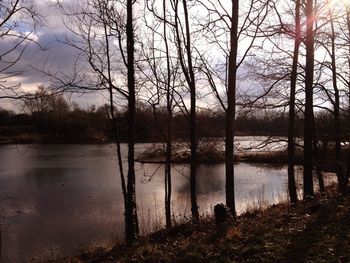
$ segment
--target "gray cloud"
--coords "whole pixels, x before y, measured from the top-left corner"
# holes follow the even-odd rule
[[[36,0],[36,10],[44,19],[44,23],[35,27],[35,31],[32,27],[30,38],[36,41],[26,41],[19,45],[17,49],[12,52],[6,57],[7,61],[18,57],[26,45],[25,50],[16,64],[8,70],[2,72],[2,77],[6,76],[7,85],[11,85],[19,83],[24,91],[33,90],[39,85],[49,85],[49,79],[47,75],[43,74],[40,70],[53,73],[61,71],[69,73],[73,67],[77,57],[77,53],[75,49],[63,43],[69,33],[67,31],[63,22],[63,18],[59,10],[50,0],[42,1]],[[73,99],[83,106],[87,106],[93,104],[101,104],[103,99],[96,100],[96,95],[92,96],[90,95]],[[16,45],[16,39],[10,38],[1,38],[0,54],[4,54],[8,50]],[[0,106],[5,108],[16,109],[16,102],[12,103],[10,101],[2,100]],[[27,24],[16,29],[24,32],[30,30]],[[0,69],[4,69],[6,65],[0,61]],[[21,74],[11,78],[13,72],[19,72]]]

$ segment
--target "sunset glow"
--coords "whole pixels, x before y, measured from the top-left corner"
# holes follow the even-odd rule
[[[330,6],[333,7],[348,6],[350,6],[350,0],[330,0],[328,1]]]
[[[341,17],[346,13],[350,6],[350,0],[327,0],[321,7],[318,11],[317,13],[318,15],[316,16],[323,16],[320,14],[324,13],[328,13],[331,12],[332,14],[333,20],[335,20],[339,18],[337,17]]]

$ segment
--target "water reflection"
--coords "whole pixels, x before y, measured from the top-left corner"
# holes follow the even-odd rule
[[[82,248],[98,244],[105,245],[123,236],[123,203],[115,156],[115,148],[110,145],[38,145],[36,146],[0,146],[0,157],[3,162],[0,172],[0,195],[1,221],[3,232],[2,262],[27,262],[31,259],[52,259],[59,255],[70,255],[79,253]],[[156,164],[142,164],[136,163],[137,174],[136,187],[141,229],[144,233],[155,227],[164,226],[163,210],[164,201],[164,167]],[[266,198],[270,203],[285,195],[286,181],[286,168],[259,167],[241,163],[236,166],[235,186],[237,207],[241,211],[247,208],[246,203],[261,191],[263,185],[267,190]],[[214,204],[224,201],[224,164],[220,165],[202,165],[198,167],[197,183],[199,207],[202,214],[208,213]],[[181,165],[173,165],[173,217],[178,220],[183,216],[190,214],[189,175],[188,167]],[[141,151],[146,145],[137,145],[137,150]],[[150,174],[153,180],[148,181]],[[123,145],[123,153],[127,150]]]

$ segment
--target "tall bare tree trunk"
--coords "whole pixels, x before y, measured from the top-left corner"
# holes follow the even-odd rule
[[[301,40],[300,37],[300,18],[301,20],[300,11],[300,0],[296,0],[295,13],[296,16],[295,21],[295,33],[294,48],[292,69],[291,76],[290,100],[289,105],[289,118],[288,141],[288,186],[290,201],[293,204],[297,203],[298,200],[297,195],[295,179],[295,172],[294,168],[295,162],[295,98],[297,78],[297,74],[299,54],[299,49]]]
[[[132,244],[139,236],[139,228],[138,223],[136,202],[135,183],[134,153],[134,146],[135,142],[134,137],[135,108],[136,103],[135,94],[135,80],[134,57],[134,40],[133,17],[133,0],[127,0],[127,22],[126,26],[127,44],[127,49],[128,91],[128,129],[128,168],[127,191],[127,205],[125,213],[125,223],[126,227],[125,231],[126,237],[126,241],[128,245]]]
[[[180,23],[178,6],[179,0],[174,0],[175,19],[175,23],[176,39],[178,47],[178,52],[180,64],[190,91],[190,112],[189,116],[190,130],[190,150],[191,154],[190,165],[190,184],[191,206],[192,218],[194,222],[199,222],[199,215],[197,202],[196,185],[196,156],[197,148],[196,125],[196,85],[192,60],[191,51],[191,37],[189,19],[188,9],[186,0],[182,0],[183,5],[183,9],[185,21],[185,31],[179,23]],[[182,39],[184,39],[184,45],[186,52],[187,61],[184,60],[184,56],[182,48]]]
[[[341,157],[341,135],[340,112],[340,98],[338,86],[337,81],[337,68],[336,64],[335,43],[335,34],[333,18],[332,12],[330,9],[329,11],[331,30],[331,63],[332,77],[332,81],[334,92],[334,113],[333,111],[334,119],[334,123],[335,135],[334,139],[335,143],[336,170],[338,182],[338,187],[340,193],[343,188],[344,183],[343,172],[343,167]]]
[[[172,144],[172,117],[173,119],[172,105],[171,82],[171,76],[170,61],[169,48],[167,36],[166,5],[166,0],[163,0],[163,15],[164,19],[163,24],[163,30],[165,46],[166,49],[167,77],[166,89],[167,117],[166,154],[165,173],[165,195],[166,227],[170,229],[172,225],[171,218],[171,197],[172,191],[171,168]]]
[[[191,50],[191,38],[189,20],[188,10],[187,5],[187,1],[183,0],[183,4],[185,20],[186,32],[186,40],[187,40],[185,45],[187,53],[188,66],[189,76],[191,80],[189,84],[190,92],[190,101],[191,106],[190,111],[190,143],[191,159],[190,163],[191,167],[190,177],[191,197],[191,206],[192,216],[195,222],[199,222],[199,215],[197,201],[196,180],[197,160],[196,162],[197,147],[196,124],[196,89],[195,80],[192,61]]]
[[[314,116],[313,109],[313,88],[314,66],[314,34],[313,29],[314,21],[313,0],[307,0],[306,7],[306,17],[307,21],[306,30],[306,37],[305,41],[306,47],[305,91],[305,103],[304,138],[304,174],[303,178],[304,198],[312,197],[314,196],[313,179],[313,153],[312,149],[313,127],[313,120]]]
[[[230,51],[228,73],[227,101],[226,120],[226,126],[225,157],[226,181],[226,204],[230,209],[232,214],[236,216],[235,200],[234,181],[234,126],[236,109],[236,91],[237,59],[238,37],[239,6],[239,0],[232,0],[232,19],[230,35]]]
[[[117,160],[119,171],[121,182],[122,191],[124,204],[124,210],[126,211],[128,205],[127,201],[128,199],[128,195],[126,187],[122,158],[120,140],[119,135],[119,131],[117,123],[117,119],[115,115],[114,99],[113,94],[113,82],[112,78],[111,59],[109,39],[108,28],[108,23],[106,19],[105,13],[105,9],[101,9],[103,10],[102,17],[104,22],[103,25],[104,29],[104,33],[106,48],[106,61],[107,67],[108,81],[109,103],[110,103],[109,110],[111,118],[112,124],[112,128],[113,138],[116,145],[117,151]]]
[[[171,203],[172,185],[171,170],[172,142],[172,130],[171,132],[172,126],[172,110],[169,111],[169,106],[168,108],[168,113],[167,132],[166,153],[165,175],[165,198],[166,220],[166,224],[167,228],[171,228],[172,227],[171,214]]]

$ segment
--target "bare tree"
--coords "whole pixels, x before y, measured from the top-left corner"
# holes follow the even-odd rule
[[[289,114],[288,145],[288,186],[290,201],[292,204],[297,202],[297,196],[295,180],[295,170],[294,172],[295,159],[295,102],[298,68],[299,53],[299,49],[301,42],[301,17],[300,13],[301,5],[301,0],[295,0],[295,25],[294,46],[293,59],[291,75],[290,88]]]
[[[174,19],[175,39],[181,68],[190,92],[190,112],[189,116],[190,134],[190,150],[191,154],[190,167],[190,178],[191,200],[191,207],[192,217],[195,222],[199,222],[199,215],[197,202],[196,183],[196,170],[197,162],[196,158],[197,150],[196,116],[196,81],[194,71],[192,51],[191,32],[189,10],[186,0],[182,0],[182,8],[184,23],[184,25],[180,16],[180,0],[173,0],[172,5],[174,12]]]
[[[230,36],[230,51],[228,68],[229,72],[228,75],[227,98],[226,123],[225,136],[225,153],[226,187],[226,203],[229,208],[234,215],[236,215],[235,201],[234,190],[234,124],[236,113],[236,97],[237,75],[237,61],[238,39],[239,0],[232,0],[232,12]]]
[[[342,158],[342,148],[341,144],[342,136],[342,132],[341,113],[343,106],[341,105],[342,101],[342,94],[345,94],[345,88],[347,81],[346,77],[344,77],[344,72],[339,65],[346,65],[347,61],[341,54],[347,52],[343,49],[346,45],[346,40],[341,42],[344,23],[344,19],[346,22],[346,13],[339,9],[340,6],[332,5],[330,1],[327,0],[322,2],[317,11],[320,21],[317,25],[316,44],[323,48],[326,55],[322,61],[316,61],[319,65],[319,72],[316,85],[318,89],[316,93],[324,94],[324,105],[321,109],[326,110],[333,115],[333,123],[334,131],[330,133],[334,142],[334,149],[335,155],[334,168],[337,176],[339,189],[340,193],[344,188],[345,181],[344,166]],[[313,146],[317,148],[317,141]],[[320,100],[320,96],[318,96],[317,100]],[[327,106],[328,103],[331,107]]]
[[[226,5],[218,1],[200,1],[207,11],[207,17],[205,22],[200,21],[198,22],[206,32],[205,37],[210,45],[221,53],[224,66],[218,65],[215,59],[208,58],[203,53],[205,52],[198,51],[203,64],[201,70],[210,86],[214,95],[225,112],[225,144],[226,200],[226,204],[230,209],[232,214],[236,216],[234,184],[234,149],[235,127],[235,121],[238,104],[237,92],[238,74],[238,69],[249,59],[250,53],[261,34],[261,27],[268,13],[270,1],[264,2],[252,0],[243,4],[244,11],[240,12],[240,0],[231,0],[231,12],[227,12]],[[245,41],[244,45],[240,45],[240,41]],[[221,92],[224,91],[224,96]]]
[[[151,43],[143,48],[144,55],[148,68],[143,72],[149,83],[156,88],[155,91],[148,100],[154,110],[154,114],[156,121],[158,121],[157,112],[157,106],[160,108],[165,107],[166,117],[165,121],[166,125],[165,129],[158,124],[157,125],[165,141],[165,171],[164,175],[165,197],[165,211],[166,227],[170,229],[172,225],[171,210],[172,181],[171,170],[173,139],[173,114],[175,103],[175,88],[177,75],[178,61],[177,56],[172,56],[171,47],[172,44],[169,38],[171,26],[170,27],[172,16],[169,17],[169,8],[166,0],[163,0],[161,10],[158,12],[157,1],[146,1],[147,10],[151,12],[153,21],[149,26],[145,17],[146,27],[150,30],[153,37],[149,38]],[[160,42],[157,46],[155,37],[160,37]]]
[[[64,72],[54,73],[46,72],[50,77],[54,85],[68,88],[73,91],[82,92],[106,92],[109,96],[110,114],[117,151],[118,163],[125,209],[125,238],[128,245],[132,244],[139,236],[139,229],[137,213],[135,186],[135,170],[134,166],[135,158],[135,140],[134,136],[135,128],[136,91],[135,70],[135,44],[133,8],[134,1],[130,0],[124,1],[116,1],[88,0],[75,6],[67,6],[63,3],[58,4],[69,22],[65,24],[71,35],[63,41],[76,49],[83,62],[77,61],[70,74]],[[123,101],[127,101],[127,114],[128,172],[126,178],[124,173],[119,136],[119,131],[115,114],[115,101]],[[88,67],[84,68],[81,64],[87,63]],[[125,84],[120,79],[126,79]]]
[[[134,48],[135,42],[134,38],[133,15],[133,4],[134,0],[127,0],[127,20],[126,27],[127,49],[127,67],[128,89],[128,159],[128,167],[127,190],[127,206],[125,210],[126,226],[126,240],[128,244],[132,244],[138,237],[139,233],[139,229],[137,217],[136,197],[135,188],[135,164],[134,166],[135,158],[134,154],[135,152],[134,146],[135,142],[134,134],[135,130],[134,126],[135,120],[136,95],[135,90],[135,83]]]
[[[329,21],[331,29],[330,35],[331,43],[331,49],[329,53],[331,60],[332,82],[334,93],[334,101],[332,101],[333,106],[334,110],[333,112],[334,118],[334,124],[335,134],[334,138],[335,144],[336,168],[336,172],[338,179],[339,191],[341,191],[343,183],[343,177],[341,155],[341,135],[340,112],[340,94],[338,86],[337,76],[336,53],[336,35],[334,23],[334,17],[332,11],[329,5],[328,13],[329,17]],[[329,4],[329,0],[327,0],[327,4]]]
[[[314,4],[313,0],[307,0],[306,5],[306,35],[305,37],[306,53],[305,80],[305,108],[304,131],[304,175],[303,179],[304,195],[305,198],[312,197],[314,194],[313,183],[313,151],[312,147],[313,133],[313,120],[314,116],[313,109],[314,67],[314,25],[315,21],[314,8]]]

